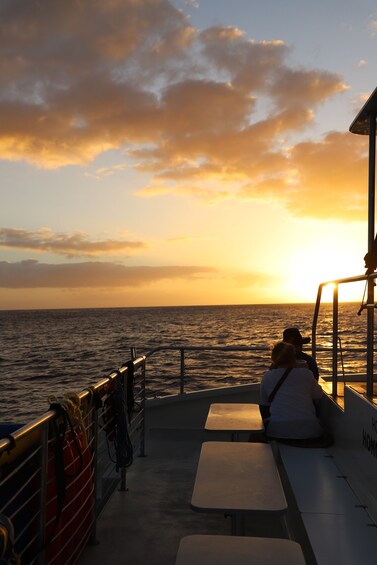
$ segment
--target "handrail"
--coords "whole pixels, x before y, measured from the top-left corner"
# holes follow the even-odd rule
[[[374,281],[377,277],[377,272],[373,273],[328,281],[320,284],[318,288],[312,326],[312,354],[315,359],[317,350],[318,352],[316,335],[320,308],[323,288],[328,285],[334,285],[333,296],[333,327],[332,350],[333,354],[332,371],[332,394],[335,398],[338,394],[338,298],[338,285],[366,281],[368,285],[368,300],[364,308],[366,308],[368,313],[367,328],[367,347],[366,349],[367,355],[366,392],[367,398],[372,398],[373,394],[374,371],[373,367],[374,349],[374,310],[376,306],[374,303]]]
[[[135,370],[141,369],[148,359],[157,353],[163,351],[211,351],[234,352],[263,351],[269,351],[270,347],[266,345],[252,346],[201,346],[179,345],[164,345],[150,349],[143,355],[137,357],[133,362]],[[316,335],[320,306],[321,296],[323,287],[329,284],[337,284],[362,281],[371,278],[377,278],[377,272],[370,275],[363,275],[355,277],[324,282],[319,285],[313,320],[312,331],[312,353],[315,358],[318,351],[326,351],[330,348],[317,346],[316,339]],[[56,410],[52,409],[15,431],[11,434],[15,442],[19,441],[44,424],[53,420],[56,416]],[[114,379],[120,374],[124,374],[127,370],[127,365],[123,364],[118,371],[111,372],[107,377],[102,379],[92,386],[91,390],[87,389],[81,391],[78,395],[81,401],[87,399],[90,395],[92,391],[100,392],[108,385],[109,381]],[[0,440],[0,453],[12,447],[13,443],[11,439],[5,438]],[[364,352],[368,349],[361,347],[355,347],[347,349],[356,352]],[[181,364],[181,377],[184,376],[185,367]]]
[[[271,348],[267,346],[199,346],[177,345],[170,345],[168,346],[159,346],[149,351],[144,355],[146,359],[158,352],[163,351],[180,351],[180,373],[179,377],[180,381],[180,394],[185,394],[185,351],[211,351],[234,352],[261,351],[267,351]]]
[[[19,441],[25,437],[45,423],[52,421],[57,415],[56,409],[51,409],[45,413],[12,433],[11,435],[16,442]],[[91,390],[85,389],[78,394],[80,401],[87,399],[93,391],[100,393],[108,384],[110,380],[114,380],[119,374],[121,375],[125,374],[127,370],[127,366],[123,364],[118,371],[113,371],[106,377],[91,387]],[[7,439],[0,439],[0,453],[5,449],[10,448],[13,443],[11,439],[5,438]],[[147,356],[141,356],[133,361],[133,363],[135,370],[141,368]]]
[[[125,490],[125,466],[120,464],[120,474],[114,475],[116,465],[114,444],[110,442],[109,430],[113,430],[112,393],[116,379],[121,382],[125,403],[130,389],[127,384],[129,378],[135,374],[135,385],[132,393],[138,408],[137,412],[131,413],[127,424],[129,436],[135,452],[139,447],[139,455],[144,455],[144,436],[145,374],[145,356],[127,363],[93,386],[78,394],[82,415],[82,426],[77,426],[73,436],[68,428],[63,443],[59,443],[51,424],[59,418],[59,411],[54,408],[0,440],[0,513],[4,513],[13,521],[16,535],[15,547],[25,563],[49,563],[52,553],[61,552],[62,561],[75,559],[88,539],[95,541],[96,519],[105,502],[121,480],[121,487]],[[55,483],[55,475],[62,477],[59,465],[63,465],[65,489],[75,490],[74,499],[67,495],[63,509],[67,509],[65,521],[57,520],[57,498],[61,489]],[[56,457],[56,449],[60,444],[62,450]],[[75,519],[79,521],[76,527],[70,525]],[[80,544],[76,538],[78,530],[80,534]],[[96,400],[100,398],[104,401],[101,405]],[[59,540],[64,538],[64,543]]]

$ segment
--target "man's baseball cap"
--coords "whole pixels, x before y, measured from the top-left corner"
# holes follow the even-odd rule
[[[300,344],[306,344],[310,342],[310,337],[303,337],[300,332],[298,328],[293,327],[291,328],[286,328],[283,333],[283,341],[292,342]]]

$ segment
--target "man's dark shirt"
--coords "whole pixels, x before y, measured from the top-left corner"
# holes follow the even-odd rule
[[[296,352],[296,359],[306,361],[309,369],[313,374],[316,380],[320,379],[319,378],[319,373],[317,364],[315,360],[309,355],[301,351],[297,351],[299,352]]]

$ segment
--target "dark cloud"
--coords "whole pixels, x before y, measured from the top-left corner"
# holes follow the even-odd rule
[[[13,249],[30,250],[42,252],[51,252],[57,254],[63,255],[69,258],[84,256],[88,257],[92,256],[121,254],[133,252],[142,250],[147,247],[145,243],[139,241],[113,240],[91,241],[85,233],[77,232],[72,235],[61,233],[54,234],[48,229],[41,229],[36,232],[31,232],[23,229],[13,228],[0,228],[0,247],[4,248]]]
[[[46,264],[33,260],[26,260],[15,263],[11,263],[4,261],[0,261],[0,287],[16,289],[30,288],[93,288],[130,287],[140,287],[164,280],[174,280],[178,279],[193,280],[216,273],[216,268],[192,266],[128,267],[119,264],[104,262],[88,262],[72,264]]]

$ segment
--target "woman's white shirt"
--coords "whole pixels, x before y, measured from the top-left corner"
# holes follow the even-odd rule
[[[313,400],[319,400],[323,394],[322,389],[310,370],[303,368],[293,368],[277,392],[270,406],[270,415],[267,431],[268,436],[280,438],[292,438],[296,439],[318,437],[322,435],[323,430],[317,417]],[[277,383],[285,372],[286,368],[278,368],[267,371],[262,379],[260,391],[260,404],[269,406],[268,398]]]

